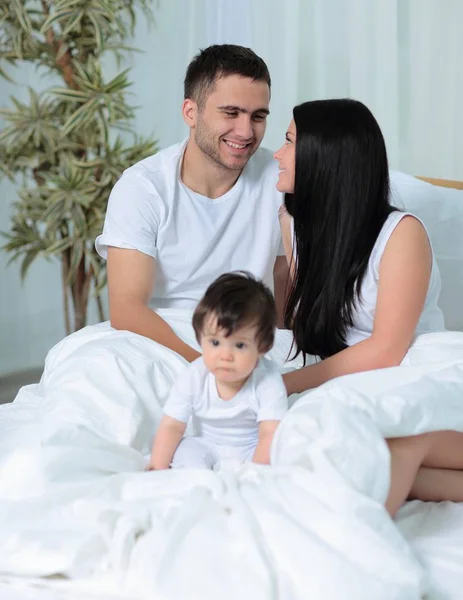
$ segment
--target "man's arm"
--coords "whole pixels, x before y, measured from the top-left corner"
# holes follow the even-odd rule
[[[108,285],[110,316],[111,325],[116,329],[131,331],[149,338],[167,347],[181,355],[190,362],[191,362],[201,355],[197,351],[182,341],[174,332],[167,322],[149,308],[148,304],[155,284],[156,262],[154,258],[136,250],[109,247],[107,261]]]

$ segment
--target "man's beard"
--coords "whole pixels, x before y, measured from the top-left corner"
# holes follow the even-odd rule
[[[196,144],[210,162],[225,169],[241,171],[247,163],[253,152],[246,157],[246,162],[239,164],[229,164],[225,162],[221,156],[219,149],[222,140],[218,140],[219,147],[217,147],[215,140],[209,129],[205,126],[203,122],[199,122],[195,131],[195,140]]]

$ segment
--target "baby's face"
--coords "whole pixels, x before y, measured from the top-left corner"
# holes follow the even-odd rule
[[[218,383],[229,384],[244,384],[247,379],[252,372],[262,354],[259,351],[256,339],[256,326],[244,326],[228,336],[226,330],[218,328],[215,315],[206,319],[204,330],[201,339],[201,344],[204,362],[209,371],[215,376]]]

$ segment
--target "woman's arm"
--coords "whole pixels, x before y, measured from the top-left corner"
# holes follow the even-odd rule
[[[288,394],[297,393],[316,387],[333,378],[352,373],[395,366],[400,364],[409,348],[426,299],[432,265],[432,255],[427,233],[419,221],[413,217],[407,215],[397,225],[386,246],[380,265],[378,292],[373,331],[371,337],[342,351],[335,355],[314,365],[307,366],[283,376]]]
[[[169,468],[176,450],[186,430],[186,424],[166,415],[162,419],[156,434],[153,445],[149,467],[149,470],[161,470]]]

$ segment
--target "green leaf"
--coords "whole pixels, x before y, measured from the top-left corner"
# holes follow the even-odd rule
[[[142,54],[144,52],[143,51],[139,49],[134,47],[116,43],[106,43],[105,46],[105,50],[110,51],[121,51],[121,50],[126,52]]]
[[[121,91],[126,88],[132,84],[127,80],[127,75],[130,69],[126,69],[118,75],[106,85],[104,87],[104,91],[107,93],[112,93]]]
[[[46,224],[49,225],[53,223],[58,220],[62,220],[64,216],[65,212],[65,204],[63,200],[56,202],[50,202],[47,208],[43,213],[40,220]]]
[[[104,37],[103,31],[101,25],[92,13],[90,13],[89,18],[93,25],[94,29],[96,46],[99,52],[101,53],[102,49],[103,49]]]
[[[0,65],[0,77],[1,77],[11,83],[15,83],[14,81]]]
[[[86,217],[82,207],[77,204],[75,204],[72,209],[72,217],[75,228],[74,233],[75,235],[76,233],[80,236],[86,235],[87,230]]]
[[[66,101],[86,102],[90,98],[88,92],[84,92],[79,90],[75,90],[68,88],[50,88],[47,92],[62,99]]]
[[[20,0],[10,0],[11,6],[13,8],[16,17],[23,30],[28,34],[32,33],[32,25],[28,13],[26,9],[25,2]]]
[[[100,106],[100,108],[98,112],[98,120],[100,127],[100,131],[103,137],[103,146],[107,146],[109,139],[109,128],[107,120],[103,111]]]
[[[45,21],[40,29],[40,33],[45,34],[54,24],[59,22],[69,17],[73,14],[73,10],[66,9],[62,9],[52,13]]]
[[[87,122],[94,116],[93,113],[97,108],[100,102],[99,98],[94,98],[87,102],[74,112],[69,118],[64,125],[62,129],[62,137],[68,135],[79,126],[83,126]]]
[[[55,0],[54,5],[55,3],[55,10],[69,9],[77,5],[82,5],[82,0]]]
[[[92,83],[92,81],[87,69],[85,68],[83,64],[74,59],[73,63],[78,75],[82,80],[87,82],[88,83]]]
[[[74,11],[74,17],[70,18],[62,32],[62,37],[66,37],[72,30],[80,31],[80,27],[82,19],[85,14],[85,10]]]
[[[31,265],[34,261],[40,254],[40,248],[34,248],[28,251],[25,256],[22,262],[20,272],[21,281],[24,281],[25,278]]]
[[[14,172],[4,161],[0,161],[0,170],[3,174],[5,176],[11,181],[14,182],[15,177],[15,173]]]
[[[48,255],[59,255],[70,247],[73,243],[73,239],[69,237],[65,237],[57,240],[52,244],[46,248],[45,253]]]

